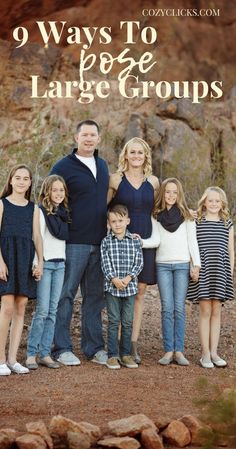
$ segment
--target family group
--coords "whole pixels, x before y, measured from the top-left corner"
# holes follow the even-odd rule
[[[75,137],[76,146],[70,154],[57,161],[42,184],[37,205],[31,201],[32,173],[28,166],[22,164],[12,168],[0,196],[0,293],[1,299],[0,322],[0,377],[11,373],[26,374],[42,365],[55,370],[63,365],[80,365],[80,359],[73,352],[71,329],[74,299],[80,286],[82,296],[80,337],[81,341],[81,350],[87,359],[112,369],[137,368],[141,362],[141,357],[137,346],[141,327],[144,298],[147,285],[158,285],[161,303],[161,313],[164,354],[157,363],[167,366],[173,362],[185,367],[190,364],[184,353],[185,327],[185,300],[189,299],[199,306],[199,333],[202,350],[200,363],[203,368],[224,367],[228,364],[217,352],[220,334],[222,303],[234,298],[233,278],[234,262],[234,238],[233,223],[229,216],[228,205],[225,192],[217,186],[208,187],[200,198],[197,210],[193,211],[188,208],[181,182],[175,178],[165,179],[160,186],[157,177],[152,174],[151,149],[143,139],[134,137],[125,144],[120,154],[117,172],[110,175],[105,160],[99,157],[97,148],[100,141],[100,127],[94,120],[84,120],[77,125]],[[36,305],[28,335],[26,360],[24,366],[16,360],[23,328],[26,304],[29,298],[36,298]],[[102,329],[102,311],[106,306],[108,317],[107,346],[104,340]],[[9,344],[7,354],[6,349],[9,331]]]

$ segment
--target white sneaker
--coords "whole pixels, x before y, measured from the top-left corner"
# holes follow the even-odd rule
[[[56,360],[60,363],[66,366],[77,366],[81,364],[80,359],[76,356],[70,351],[66,351],[66,352],[60,354]]]
[[[92,362],[103,365],[106,365],[108,358],[107,352],[104,350],[99,350],[93,357],[91,360]]]
[[[12,372],[18,374],[26,374],[30,372],[30,370],[26,367],[25,367],[18,362],[16,362],[12,365],[8,363],[8,367],[11,371]]]
[[[205,361],[202,357],[200,360],[200,365],[204,368],[209,369],[214,368],[214,365],[211,360],[209,361]]]
[[[5,364],[0,364],[0,376],[4,376],[9,375],[11,374],[11,370],[8,368],[7,364],[3,363]]]
[[[219,357],[214,358],[212,357],[211,359],[213,363],[216,367],[225,367],[227,366],[227,362],[223,359]]]

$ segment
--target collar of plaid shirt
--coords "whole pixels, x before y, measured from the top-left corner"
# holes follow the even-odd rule
[[[131,233],[126,229],[126,230],[125,234],[123,238],[128,238],[132,239],[133,237]],[[121,240],[123,239],[119,239],[113,231],[111,229],[110,233],[113,239],[114,238],[118,238],[116,239]]]

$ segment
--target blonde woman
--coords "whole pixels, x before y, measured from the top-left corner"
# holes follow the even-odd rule
[[[200,273],[199,282],[195,284],[190,283],[188,294],[188,299],[199,302],[200,307],[199,328],[200,338],[202,349],[202,356],[199,362],[203,368],[225,367],[227,362],[218,355],[217,350],[219,341],[221,321],[221,305],[227,300],[232,300],[234,297],[233,278],[234,262],[234,236],[233,223],[229,216],[227,199],[224,191],[220,188],[216,186],[211,186],[206,189],[198,204],[197,236],[201,259],[202,268]]]
[[[134,137],[127,142],[124,147],[119,156],[118,171],[110,176],[110,181],[108,195],[108,203],[112,200],[112,204],[124,204],[128,208],[130,220],[129,230],[133,233],[139,234],[142,238],[146,238],[150,237],[152,230],[151,216],[154,205],[155,198],[159,187],[159,182],[156,176],[152,175],[151,149],[142,138]],[[143,302],[146,286],[151,285],[156,283],[155,270],[155,249],[143,249],[144,267],[138,278],[138,292],[135,299],[134,316],[132,338],[132,354],[137,364],[142,362],[137,350],[137,343],[140,332],[143,308]]]

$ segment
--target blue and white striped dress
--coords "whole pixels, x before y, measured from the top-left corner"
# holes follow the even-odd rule
[[[187,297],[189,301],[197,302],[202,299],[215,299],[224,302],[227,300],[232,300],[234,297],[234,292],[233,281],[231,273],[229,254],[228,249],[229,231],[233,224],[229,218],[226,223],[221,219],[218,221],[210,221],[203,217],[201,221],[196,223],[196,229],[201,261],[201,267],[199,279],[197,283],[190,281]]]

